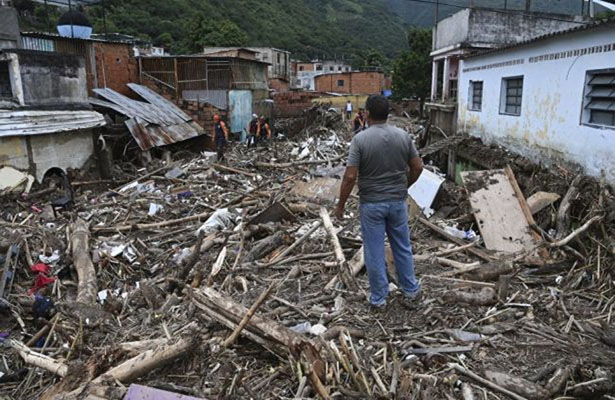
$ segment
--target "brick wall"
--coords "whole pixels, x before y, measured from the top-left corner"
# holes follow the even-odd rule
[[[96,65],[96,73],[99,87],[107,87],[127,96],[134,97],[135,95],[125,84],[138,82],[137,64],[131,45],[127,44],[114,43],[94,42]]]
[[[286,92],[290,91],[290,86],[289,82],[284,80],[278,79],[269,79],[268,84],[269,84],[269,88],[274,90],[279,93]]]
[[[380,72],[349,72],[345,73],[326,74],[315,77],[315,89],[319,92],[330,92],[348,94],[369,94],[380,93],[385,87],[385,83],[384,74]],[[340,81],[344,81],[342,85],[339,85]]]
[[[274,118],[287,118],[300,116],[304,110],[313,106],[312,100],[320,95],[314,92],[306,92],[300,91],[296,92],[276,93],[272,95],[274,102]]]

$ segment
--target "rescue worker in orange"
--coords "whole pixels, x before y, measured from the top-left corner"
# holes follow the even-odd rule
[[[220,116],[216,114],[214,117],[214,122],[212,134],[212,144],[215,144],[217,153],[217,159],[220,163],[224,158],[224,153],[226,145],[228,141],[229,133],[228,129],[224,121],[221,120]]]

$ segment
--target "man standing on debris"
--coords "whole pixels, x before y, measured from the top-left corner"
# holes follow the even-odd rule
[[[217,161],[219,162],[224,159],[224,152],[226,144],[228,140],[229,132],[227,127],[225,123],[221,120],[219,115],[215,114],[214,117],[214,121],[212,139],[212,144],[215,143],[217,152]]]
[[[346,106],[346,118],[349,122],[350,121],[353,109],[353,108],[352,104],[350,100],[348,100]]]
[[[365,262],[370,285],[370,304],[377,309],[385,307],[389,289],[385,256],[385,232],[388,237],[392,250],[399,283],[403,292],[403,304],[411,308],[417,306],[420,295],[420,288],[414,272],[414,266],[408,221],[407,188],[419,178],[423,168],[423,163],[409,135],[401,129],[388,125],[389,101],[382,95],[371,95],[366,102],[367,116],[370,127],[354,136],[351,143],[348,162],[341,187],[339,200],[335,213],[338,218],[343,218],[345,204],[359,176],[360,218],[364,249]]]

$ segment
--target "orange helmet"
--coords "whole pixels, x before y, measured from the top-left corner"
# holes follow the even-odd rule
[[[213,116],[215,122],[218,122],[220,120],[220,116],[216,114],[215,116],[214,114],[214,118]]]

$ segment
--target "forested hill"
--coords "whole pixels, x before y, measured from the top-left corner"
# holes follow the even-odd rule
[[[198,53],[203,46],[225,46],[234,45],[271,46],[291,50],[294,58],[303,59],[330,57],[344,58],[356,66],[370,64],[381,56],[390,61],[408,49],[406,30],[409,26],[429,27],[433,25],[435,13],[435,0],[105,0],[107,32],[128,34],[150,40],[176,54]],[[54,28],[61,11],[53,9],[48,18],[41,0],[13,0],[21,15],[21,23],[24,30]],[[582,0],[532,0],[532,11],[579,14]],[[474,6],[523,10],[526,0],[473,0]],[[470,0],[439,0],[439,20],[469,5]],[[103,22],[101,5],[85,7],[85,11],[94,26],[94,33],[103,33]]]
[[[134,35],[153,40],[155,44],[165,46],[175,53],[188,53],[197,51],[204,45],[227,45],[242,44],[254,46],[272,46],[290,50],[295,58],[334,57],[357,60],[368,55],[374,49],[387,58],[393,58],[407,49],[406,26],[402,18],[390,11],[386,0],[106,0],[107,31]],[[43,4],[33,3],[35,10],[23,12],[22,23],[41,28],[46,26]],[[84,9],[94,26],[94,31],[100,33],[103,28],[100,6],[91,6]],[[29,0],[21,0],[16,3],[29,3]],[[58,18],[55,12],[51,19]]]

